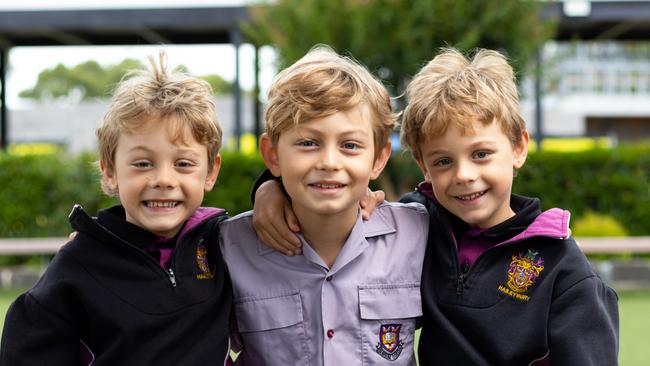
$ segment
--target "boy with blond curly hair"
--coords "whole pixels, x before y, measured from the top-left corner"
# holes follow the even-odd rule
[[[214,187],[220,167],[221,130],[216,119],[210,86],[202,80],[166,70],[165,55],[161,52],[158,64],[150,57],[152,70],[137,72],[118,86],[101,126],[97,131],[103,191],[118,198],[121,204],[98,212],[97,217],[91,217],[77,204],[70,213],[70,222],[77,235],[59,251],[38,283],[14,302],[7,313],[2,340],[0,365],[211,365],[223,364],[228,350],[228,334],[232,297],[230,284],[218,245],[218,223],[226,217],[223,209],[200,208],[205,193]]]
[[[554,208],[541,212],[539,199],[512,194],[513,179],[526,160],[528,148],[528,134],[519,111],[518,93],[513,70],[504,57],[496,51],[479,50],[470,60],[454,49],[446,49],[421,69],[407,88],[408,105],[404,113],[401,135],[403,144],[411,151],[425,178],[414,193],[408,194],[402,201],[423,202],[432,218],[428,248],[424,266],[422,291],[424,314],[419,353],[421,365],[617,365],[618,335],[617,295],[596,274],[570,234],[568,211]]]
[[[368,221],[362,220],[358,202],[366,192],[369,181],[379,175],[390,155],[390,137],[395,121],[387,91],[364,67],[327,49],[319,46],[278,75],[270,88],[266,117],[266,132],[260,144],[265,163],[274,176],[279,177],[301,228],[299,235],[304,255],[289,257],[264,245],[253,229],[251,211],[221,223],[222,249],[232,279],[236,325],[244,347],[236,362],[249,365],[414,365],[414,335],[417,319],[421,314],[419,283],[426,240],[428,216],[420,204],[382,203]]]

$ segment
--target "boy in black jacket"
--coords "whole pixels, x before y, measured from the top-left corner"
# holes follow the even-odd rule
[[[481,50],[470,60],[455,50],[444,50],[420,71],[409,85],[407,95],[409,103],[405,111],[401,131],[403,145],[410,149],[425,178],[416,191],[403,197],[402,201],[424,203],[430,215],[429,240],[425,256],[421,283],[423,320],[418,352],[420,365],[616,365],[618,349],[618,311],[616,293],[597,276],[572,238],[568,226],[569,212],[555,208],[541,213],[538,199],[511,194],[514,172],[524,164],[527,155],[528,135],[519,112],[518,94],[513,72],[504,57],[495,51]],[[291,252],[287,231],[256,207],[257,224],[274,225],[277,240],[269,240],[269,244]],[[275,199],[265,194],[263,201],[268,210]]]
[[[214,188],[220,166],[221,131],[216,119],[210,86],[204,81],[181,74],[167,74],[164,56],[161,52],[158,65],[151,57],[152,72],[141,71],[120,83],[98,133],[102,187],[107,194],[119,197],[121,205],[100,211],[96,218],[89,217],[78,204],[69,216],[72,227],[79,234],[61,249],[37,284],[13,303],[7,314],[2,340],[0,365],[23,365],[212,365],[223,364],[228,350],[228,323],[231,310],[231,287],[218,246],[218,223],[226,216],[223,209],[199,208],[205,192]]]

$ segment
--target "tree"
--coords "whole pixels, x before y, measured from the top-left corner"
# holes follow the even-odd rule
[[[112,92],[119,82],[129,70],[146,68],[140,61],[132,59],[126,59],[118,63],[103,67],[95,61],[86,61],[70,68],[60,63],[53,68],[40,71],[35,87],[21,91],[19,97],[26,98],[42,101],[65,99],[80,100],[103,99],[110,98]],[[232,84],[218,75],[207,75],[201,77],[211,85],[215,94],[225,94],[230,92]],[[188,68],[181,64],[174,70],[188,74]]]
[[[251,8],[251,22],[243,25],[244,32],[255,45],[271,44],[278,50],[281,68],[294,62],[316,44],[323,43],[332,46],[336,51],[353,56],[386,82],[396,96],[402,93],[407,82],[426,62],[432,58],[440,47],[451,46],[467,51],[477,47],[497,49],[508,55],[516,70],[522,70],[537,47],[549,38],[553,30],[553,23],[541,21],[539,15],[543,2],[536,0],[309,0],[279,0]]]

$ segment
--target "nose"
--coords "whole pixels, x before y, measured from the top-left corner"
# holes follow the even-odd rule
[[[175,175],[175,171],[173,167],[161,166],[153,170],[151,179],[150,180],[150,187],[157,189],[173,189],[177,185],[177,181]]]
[[[455,168],[455,178],[457,183],[460,184],[476,181],[478,178],[478,171],[477,167],[473,163],[465,161],[457,161]]]
[[[339,153],[338,148],[334,147],[323,147],[320,152],[318,161],[317,165],[317,169],[324,170],[337,170],[341,168],[340,164]]]

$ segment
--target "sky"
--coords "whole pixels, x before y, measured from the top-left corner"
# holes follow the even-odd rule
[[[147,65],[146,56],[157,54],[159,49],[164,49],[168,56],[169,66],[185,65],[192,74],[197,75],[218,74],[230,81],[234,80],[235,72],[235,50],[233,46],[213,44],[208,45],[97,46],[13,47],[9,53],[9,66],[7,74],[7,104],[10,109],[26,108],[31,104],[18,97],[19,92],[35,85],[39,72],[47,68],[51,68],[60,63],[70,67],[88,60],[94,60],[103,65],[118,63],[126,58],[135,58]],[[105,8],[188,7],[241,5],[251,1],[220,0],[51,0],[0,0],[0,10],[41,10]],[[251,89],[254,82],[253,58],[254,48],[249,45],[242,45],[240,49],[240,85],[246,89]],[[276,71],[274,65],[275,55],[271,47],[265,47],[260,50],[260,82],[264,92]]]

